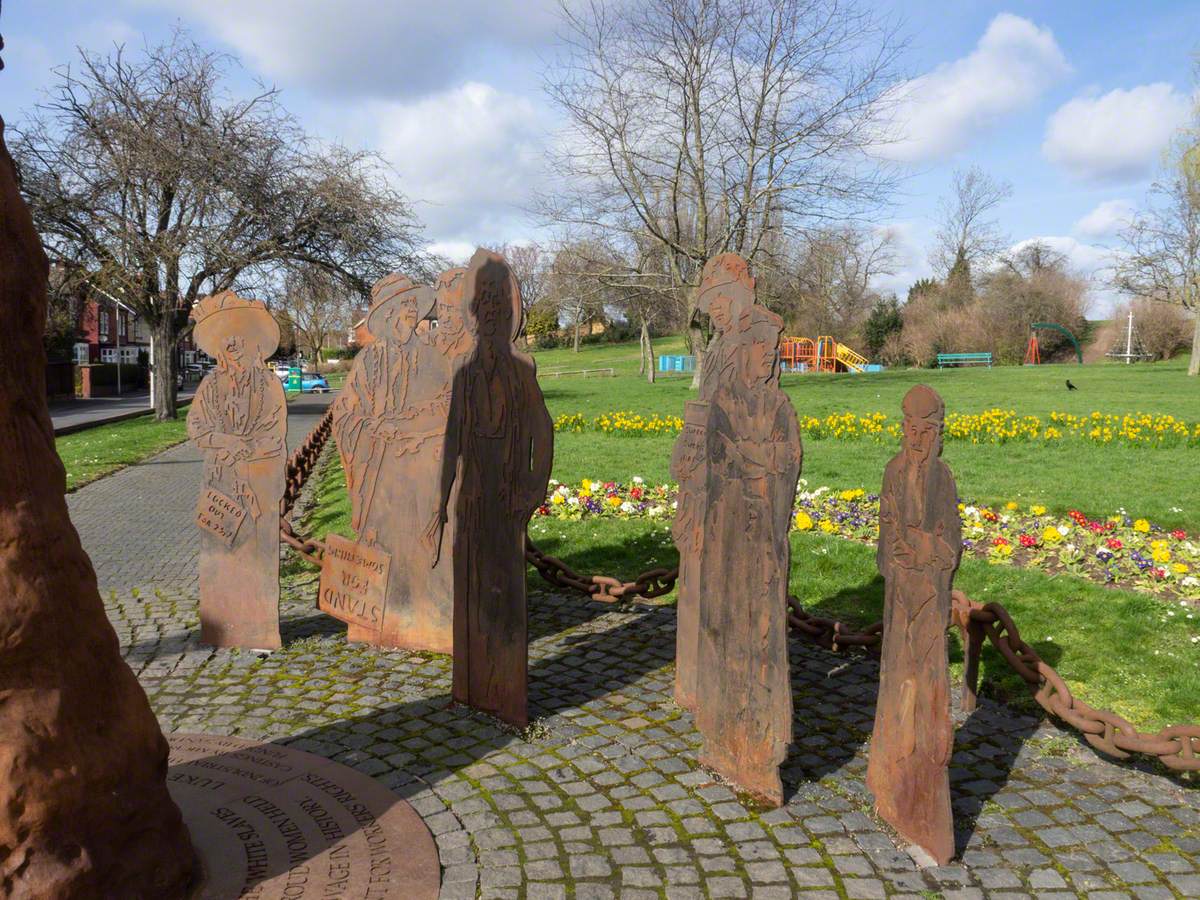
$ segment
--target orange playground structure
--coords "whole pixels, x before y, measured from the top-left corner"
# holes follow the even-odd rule
[[[871,371],[874,367],[870,367],[867,359],[847,346],[828,336],[821,336],[815,339],[799,337],[784,337],[781,342],[781,365],[784,372],[860,372]]]

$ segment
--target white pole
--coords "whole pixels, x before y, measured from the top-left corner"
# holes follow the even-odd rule
[[[122,310],[118,304],[114,309],[116,320],[115,324],[116,330],[116,346],[117,368],[117,396],[119,401],[122,391],[122,387],[121,368],[122,364],[121,345],[121,323],[120,314]]]
[[[1130,365],[1132,361],[1132,334],[1133,316],[1132,307],[1128,313],[1127,336],[1126,365]]]

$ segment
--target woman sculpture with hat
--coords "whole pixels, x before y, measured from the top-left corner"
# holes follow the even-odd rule
[[[199,571],[201,638],[206,644],[276,650],[281,644],[279,629],[279,508],[285,485],[286,403],[282,384],[263,362],[279,345],[279,325],[261,301],[245,299],[227,291],[203,299],[193,308],[194,338],[199,347],[217,360],[217,366],[201,383],[188,414],[188,434],[204,456],[204,488],[196,519],[201,526]]]
[[[416,285],[397,272],[379,281],[371,291],[374,301],[365,323],[374,340],[361,352],[334,407],[333,430],[344,461],[352,508],[352,525],[361,540],[385,550],[391,557],[381,629],[372,634],[352,624],[347,637],[383,646],[449,652],[452,644],[452,598],[449,578],[431,571],[429,554],[420,538],[439,501],[438,479],[449,404],[449,371],[443,355],[418,332],[418,325],[430,315],[436,298],[432,287]]]

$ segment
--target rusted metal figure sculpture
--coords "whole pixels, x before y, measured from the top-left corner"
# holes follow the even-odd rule
[[[867,778],[879,814],[907,839],[927,851],[939,864],[948,863],[955,851],[948,768],[953,746],[946,632],[950,622],[952,581],[961,556],[961,528],[954,478],[941,458],[944,404],[936,392],[921,384],[910,390],[904,399],[902,450],[886,465],[880,502],[880,530],[877,555],[878,568],[886,583],[880,682]]]
[[[43,335],[49,265],[30,216],[18,192],[13,163],[4,144],[0,123],[0,383],[0,895],[55,900],[103,897],[183,897],[196,867],[187,830],[166,789],[167,745],[141,686],[121,657],[118,639],[105,613],[93,568],[68,515],[64,468],[57,454],[45,397]]]
[[[244,299],[229,291],[202,299],[193,311],[195,341],[218,364],[202,381],[187,416],[189,436],[204,455],[203,487],[195,516],[200,530],[199,570],[201,641],[217,646],[279,649],[279,508],[285,485],[287,408],[283,387],[263,362],[279,345],[279,326],[261,301]]]
[[[439,501],[440,457],[449,409],[450,374],[445,357],[416,328],[433,310],[436,295],[431,287],[414,285],[407,277],[395,273],[376,284],[366,327],[376,339],[360,353],[334,411],[334,433],[344,459],[352,507],[352,525],[362,542],[390,556],[382,624],[376,631],[352,624],[348,638],[388,647],[450,652],[452,644],[452,607],[449,567],[431,566],[430,554],[422,540],[423,532]]]
[[[518,284],[508,264],[497,254],[478,249],[465,275],[464,295],[468,300],[468,328],[475,336],[476,347],[455,372],[443,461],[440,507],[426,531],[426,542],[436,558],[444,542],[451,541],[454,569],[454,639],[453,698],[520,727],[527,724],[527,621],[524,544],[528,519],[544,501],[553,457],[553,424],[538,385],[534,360],[513,347],[521,326],[522,306]],[[452,491],[457,483],[453,533],[445,535]]]
[[[792,739],[792,707],[788,651],[787,594],[790,560],[789,529],[802,455],[798,423],[791,402],[780,388],[778,350],[783,321],[763,307],[753,306],[742,314],[735,345],[711,399],[706,431],[707,486],[697,671],[696,724],[703,737],[702,763],[773,806],[784,801],[779,770]]]
[[[709,405],[722,372],[727,374],[739,324],[755,300],[755,286],[745,260],[736,254],[729,253],[711,257],[704,269],[697,299],[697,310],[708,315],[716,333],[704,356],[698,401],[690,401],[685,408],[685,426],[675,444],[670,472],[679,485],[677,513],[672,526],[673,538],[680,556],[680,567],[677,585],[677,641],[674,697],[680,706],[694,711],[696,686],[696,650],[698,641],[700,592],[700,560],[702,555],[706,498],[705,431]]]

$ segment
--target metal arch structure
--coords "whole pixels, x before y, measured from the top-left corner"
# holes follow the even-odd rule
[[[1031,330],[1044,329],[1056,330],[1060,332],[1068,338],[1074,348],[1077,358],[1078,363],[1082,366],[1083,362],[1081,348],[1075,336],[1066,328],[1056,323],[1036,322],[1031,324]]]

